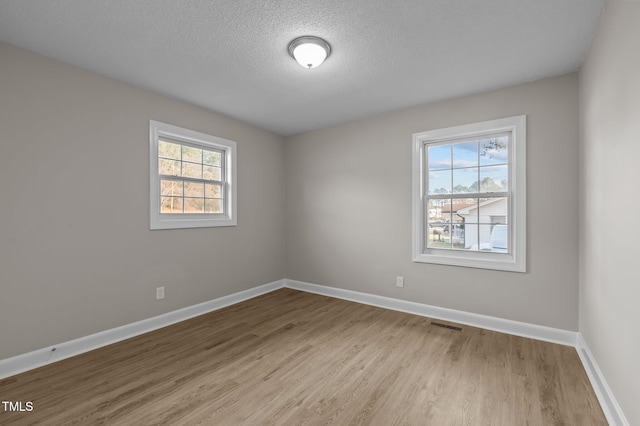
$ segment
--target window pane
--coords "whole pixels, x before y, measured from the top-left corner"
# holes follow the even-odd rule
[[[482,223],[496,224],[497,223],[507,223],[508,211],[508,197],[487,197],[487,198],[480,198],[479,221]]]
[[[182,160],[195,163],[202,163],[202,149],[200,149],[188,146],[182,146]]]
[[[443,226],[434,226],[428,228],[427,243],[427,248],[434,249],[451,249],[451,244],[449,234],[443,232]]]
[[[428,146],[428,169],[431,170],[451,169],[451,145],[447,144],[448,145],[442,145]]]
[[[453,193],[472,193],[477,192],[478,168],[468,168],[464,169],[453,169]]]
[[[445,227],[448,227],[451,217],[451,199],[430,199],[428,202],[429,225],[427,231],[427,248],[451,249],[450,239],[448,232],[445,232]]]
[[[176,144],[160,140],[158,144],[158,153],[159,157],[171,158],[172,159],[180,160],[181,145]]]
[[[217,166],[221,166],[221,152],[203,150],[203,161],[205,164]]]
[[[489,224],[478,224],[479,237],[479,241],[478,250],[481,251],[492,251],[491,240],[491,232],[492,226]]]
[[[491,219],[491,223],[492,225],[501,224],[503,225],[508,223],[507,220],[507,216],[492,216]]]
[[[208,198],[221,198],[222,194],[222,190],[221,185],[211,184],[206,184],[205,187],[205,197]]]
[[[161,213],[166,213],[170,214],[181,213],[183,212],[183,199],[179,197],[161,197]]]
[[[508,191],[508,166],[504,165],[500,165],[498,166],[494,166],[480,167],[480,192],[489,192]]]
[[[430,199],[428,202],[428,214],[429,222],[430,226],[441,226],[450,219],[450,213],[448,213],[448,207],[450,203],[450,200],[434,199]]]
[[[452,144],[453,160],[453,167],[455,168],[474,167],[478,165],[478,142],[475,141],[471,142],[458,143]]]
[[[449,208],[452,210],[451,223],[445,229],[450,235],[452,243],[452,247],[459,250],[468,249],[474,244],[473,233],[476,228],[474,224],[477,223],[477,199],[473,198],[466,198],[453,200],[453,205]]]
[[[183,194],[183,183],[179,181],[167,180],[161,180],[161,195],[166,196],[176,196],[181,197]]]
[[[450,199],[446,199],[448,200],[444,200],[444,203],[442,207],[442,215],[444,222],[444,224],[448,224],[451,222],[451,218],[452,214],[455,214],[456,204],[457,201]]]
[[[204,199],[202,198],[188,198],[184,197],[184,213],[203,213]]]
[[[508,164],[508,150],[509,136],[503,136],[501,137],[493,138],[480,141],[480,165],[487,165]]]
[[[184,163],[183,164],[182,176],[200,179],[202,178],[202,164]]]
[[[223,213],[223,209],[222,207],[223,205],[222,200],[218,199],[206,199],[204,200],[205,204],[205,213],[209,213],[213,214],[218,213]]]
[[[452,219],[449,225],[445,230],[449,236],[451,242],[452,248],[457,249],[466,249],[465,242],[466,244],[465,235],[465,227],[466,225],[463,218],[457,213],[452,215]]]
[[[185,182],[184,187],[184,195],[187,197],[200,197],[200,198],[204,196],[204,184],[200,183]]]
[[[159,159],[159,163],[158,166],[159,170],[159,174],[173,176],[180,176],[181,170],[181,162],[179,161],[163,159]]]
[[[509,252],[509,247],[508,226],[500,224],[498,225],[494,225],[491,227],[490,242],[491,250],[494,252],[501,252],[505,253]]]
[[[219,167],[208,166],[204,166],[204,179],[211,180],[221,181],[221,168]]]
[[[466,198],[462,199],[454,199],[452,211],[453,215],[460,218],[462,222],[467,223],[472,222],[477,223],[478,219],[478,208],[477,210],[478,202],[478,198]]]
[[[507,197],[496,197],[494,198],[484,198],[480,199],[479,220],[481,224],[479,229],[480,235],[480,250],[485,250],[497,252],[507,252],[508,234],[508,207],[509,203]]]
[[[429,194],[451,194],[451,184],[452,170],[430,170],[429,173],[428,186],[429,184]]]

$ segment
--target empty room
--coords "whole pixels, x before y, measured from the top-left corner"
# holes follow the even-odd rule
[[[617,425],[640,425],[640,356],[638,262],[640,231],[636,225],[640,114],[640,2],[633,0],[555,0],[261,1],[194,0],[170,1],[0,0],[0,425]]]

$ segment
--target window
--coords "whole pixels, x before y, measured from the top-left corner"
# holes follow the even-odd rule
[[[150,128],[150,229],[156,229],[229,226],[236,226],[236,142],[151,120]]]
[[[418,133],[413,135],[413,261],[420,262],[522,272],[526,270],[526,115]]]

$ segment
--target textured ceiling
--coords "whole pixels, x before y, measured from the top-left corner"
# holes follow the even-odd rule
[[[230,0],[0,0],[0,40],[122,81],[189,102],[231,116],[284,136],[429,102],[466,95],[575,71],[581,66],[606,0]],[[288,56],[287,44],[300,35],[323,36],[332,46],[332,55],[323,65],[312,70],[304,69]]]

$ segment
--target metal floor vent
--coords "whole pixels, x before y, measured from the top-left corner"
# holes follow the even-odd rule
[[[429,324],[436,326],[453,330],[458,331],[462,331],[462,329],[463,328],[454,326],[436,322],[434,322],[433,321]]]

